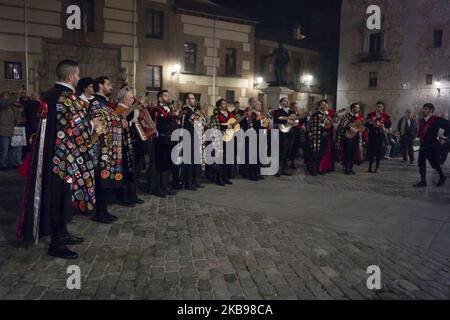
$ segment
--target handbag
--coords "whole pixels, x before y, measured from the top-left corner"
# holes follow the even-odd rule
[[[11,146],[13,147],[17,147],[26,146],[27,144],[26,134],[25,127],[14,127],[14,134],[12,138],[11,139]]]

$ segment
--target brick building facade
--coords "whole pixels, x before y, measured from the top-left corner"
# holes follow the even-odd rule
[[[262,74],[255,67],[255,59],[259,61],[258,52],[268,50],[274,44],[269,41],[257,40],[255,34],[257,22],[239,13],[205,0],[52,0],[41,1],[21,0],[0,0],[0,63],[5,67],[0,69],[0,90],[15,90],[27,84],[29,91],[43,91],[50,87],[55,80],[54,71],[58,61],[69,58],[79,61],[82,75],[94,77],[105,75],[111,76],[114,87],[118,88],[125,82],[136,89],[138,95],[148,90],[154,98],[157,91],[163,88],[170,90],[173,99],[179,99],[185,91],[193,91],[201,102],[212,105],[221,97],[246,104],[249,97],[258,96],[262,99],[260,88],[256,83],[256,78],[260,76],[270,78],[270,72]],[[66,27],[67,9],[72,3],[81,6],[83,18],[82,30],[70,30]],[[307,101],[311,102],[310,96],[318,98],[333,92],[333,88],[322,91],[322,86],[308,87],[303,95],[294,94],[291,98],[307,105]],[[299,59],[294,59],[288,71],[291,78],[299,77],[303,70],[295,70],[301,67]],[[290,51],[297,51],[303,54],[304,61],[310,61],[309,57],[320,57],[320,53],[292,47]],[[327,74],[317,73],[316,81]],[[294,87],[299,81],[290,81]]]

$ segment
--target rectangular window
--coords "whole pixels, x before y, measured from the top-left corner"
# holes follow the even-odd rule
[[[233,104],[235,101],[235,91],[229,90],[227,90],[226,93],[226,99],[228,103],[229,104]]]
[[[434,48],[441,48],[442,46],[443,34],[443,30],[435,30],[434,33]]]
[[[382,57],[383,49],[383,34],[381,33],[375,33],[370,35],[369,49],[369,53],[372,58],[380,58]]]
[[[185,60],[185,72],[189,72],[194,73],[196,72],[196,65],[197,49],[197,45],[194,43],[186,43],[184,44]]]
[[[315,107],[315,97],[313,96],[309,96],[308,99],[308,107],[310,111],[315,109],[316,105]]]
[[[159,11],[151,10],[146,10],[146,37],[148,38],[152,38],[163,39],[163,23],[164,17],[163,12]]]
[[[378,83],[378,73],[376,72],[370,72],[369,75],[369,88],[376,88]]]
[[[237,61],[236,63],[237,50],[233,48],[226,48],[225,61],[225,74],[228,75],[236,75],[236,69]]]
[[[22,75],[22,64],[19,62],[5,62],[5,79],[10,80],[22,80],[23,76]]]
[[[146,69],[146,89],[149,91],[158,91],[162,89],[162,66],[147,66]]]
[[[432,85],[433,83],[433,76],[432,74],[428,74],[427,76],[426,74],[426,85]]]
[[[81,2],[81,6],[80,6],[82,13],[82,21],[83,29],[82,27],[83,30],[86,23],[87,25],[87,30],[90,32],[94,32],[95,18],[95,4],[93,0],[82,0]]]

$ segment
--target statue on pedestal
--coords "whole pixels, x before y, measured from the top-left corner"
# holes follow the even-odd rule
[[[266,58],[273,57],[271,56],[276,56],[274,63],[275,74],[276,78],[276,82],[272,83],[272,85],[277,86],[283,86],[287,84],[287,76],[286,67],[290,60],[290,57],[287,49],[284,48],[282,43],[280,41],[279,43],[279,47],[278,48],[274,50],[272,54],[266,56]]]

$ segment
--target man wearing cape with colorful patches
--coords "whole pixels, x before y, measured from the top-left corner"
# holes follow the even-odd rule
[[[56,74],[58,80],[52,89],[48,91],[43,100],[41,111],[40,129],[37,135],[29,161],[30,165],[28,171],[17,231],[18,238],[27,241],[33,241],[37,244],[40,238],[50,235],[51,241],[48,252],[50,256],[66,259],[77,259],[79,255],[66,246],[83,243],[84,239],[73,235],[67,230],[67,225],[71,220],[73,210],[78,210],[82,212],[93,211],[95,207],[95,191],[94,168],[91,155],[89,151],[92,147],[91,135],[95,122],[90,122],[87,109],[89,105],[74,95],[80,76],[78,64],[70,59],[58,63]]]

